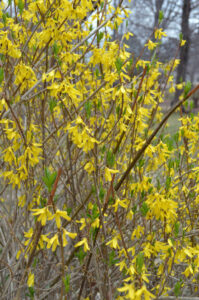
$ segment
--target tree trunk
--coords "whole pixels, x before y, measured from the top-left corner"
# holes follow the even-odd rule
[[[185,45],[180,48],[180,64],[178,65],[177,72],[176,83],[184,82],[186,79],[186,74],[188,63],[188,57],[190,45],[190,36],[189,23],[189,19],[191,8],[191,0],[183,0],[182,20],[181,25],[181,30],[183,37],[184,41],[185,39],[186,41]],[[182,90],[176,90],[176,92],[173,100],[172,103],[173,104],[177,102],[181,93],[182,93]]]

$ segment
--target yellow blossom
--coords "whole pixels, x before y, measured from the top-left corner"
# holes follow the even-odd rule
[[[58,234],[55,234],[53,237],[48,240],[47,248],[53,247],[52,248],[53,253],[56,249],[58,245],[60,245],[59,241]]]
[[[55,214],[50,217],[50,219],[54,219],[54,217],[56,222],[57,228],[60,228],[61,226],[61,217],[67,220],[68,221],[72,220],[71,219],[68,215],[66,211],[62,211],[57,209]]]
[[[145,44],[146,48],[147,46],[149,50],[153,50],[155,47],[156,49],[157,43],[152,42],[154,41],[149,40],[147,44]]]
[[[50,211],[49,212],[48,207],[43,207],[45,208],[34,209],[30,209],[34,212],[33,215],[39,216],[37,220],[40,221],[41,221],[42,226],[45,226],[47,221],[47,220],[51,220],[52,219],[52,215]]]
[[[155,38],[157,39],[161,39],[163,35],[164,36],[165,36],[166,38],[167,34],[161,30],[164,30],[161,28],[158,29],[156,29],[155,32]]]
[[[180,44],[180,46],[184,46],[186,42],[186,40],[182,40]]]
[[[34,286],[34,274],[30,272],[29,271],[27,283],[28,287],[30,287]]]
[[[119,172],[118,170],[114,170],[107,167],[105,169],[105,180],[110,181],[112,180],[112,178],[111,174],[115,174]]]
[[[91,249],[89,248],[88,243],[86,238],[83,238],[80,242],[76,243],[74,247],[79,247],[83,245],[84,247],[84,252],[86,252]]]

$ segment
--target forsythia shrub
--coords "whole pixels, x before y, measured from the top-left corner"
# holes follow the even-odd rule
[[[97,294],[103,299],[153,299],[170,295],[198,295],[199,271],[198,221],[199,201],[199,115],[181,115],[181,128],[173,135],[165,135],[164,127],[169,117],[187,99],[193,94],[198,87],[191,91],[189,84],[185,85],[181,99],[165,116],[161,109],[166,91],[175,92],[172,73],[179,62],[176,58],[164,64],[157,60],[155,54],[161,39],[166,35],[161,28],[154,28],[153,36],[145,45],[151,52],[151,60],[135,59],[125,44],[111,39],[111,31],[119,26],[128,15],[128,10],[119,3],[116,9],[106,1],[77,0],[11,1],[5,4],[1,2],[0,19],[0,50],[0,154],[1,173],[0,186],[1,214],[0,231],[1,299],[89,299],[95,299]],[[127,40],[132,33],[126,33],[123,40]]]

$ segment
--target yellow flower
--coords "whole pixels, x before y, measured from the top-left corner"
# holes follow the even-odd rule
[[[77,233],[73,233],[69,232],[68,231],[64,229],[65,230],[63,230],[65,234],[69,236],[71,239],[75,239],[77,235]]]
[[[182,40],[180,44],[180,46],[184,46],[186,42],[186,40]]]
[[[154,34],[156,39],[161,39],[163,35],[164,36],[165,36],[166,38],[167,34],[161,30],[163,30],[164,29],[160,28],[155,30],[155,34]]]
[[[146,300],[150,300],[157,297],[154,296],[154,295],[149,292],[146,288],[147,287],[143,285],[141,289],[139,289],[136,293],[136,299],[141,299],[139,300],[143,299],[143,295],[144,295],[144,299]]]
[[[33,228],[31,227],[28,232],[25,232],[24,235],[26,238],[31,238],[33,234]]]
[[[125,283],[123,287],[116,289],[120,292],[125,292],[129,294],[125,295],[129,298],[127,299],[136,299],[135,296],[135,292],[133,284],[127,284]]]
[[[29,288],[30,287],[34,286],[34,274],[33,274],[30,272],[28,276],[27,284]]]
[[[116,236],[114,236],[113,239],[106,243],[106,245],[110,245],[110,247],[115,249],[118,248],[119,248],[118,241],[119,238],[120,240],[120,236],[118,235]]]
[[[45,226],[46,225],[46,221],[52,219],[52,215],[50,211],[49,212],[48,207],[43,207],[45,208],[37,209],[32,209],[32,211],[36,211],[32,214],[35,215],[39,215],[38,220],[39,221],[41,221],[42,226]]]
[[[73,233],[69,232],[65,229],[63,229],[63,236],[62,234],[63,240],[63,246],[65,247],[68,243],[66,237],[67,236],[68,236],[72,239],[75,239],[77,235],[77,233]]]
[[[149,50],[153,50],[155,47],[156,49],[157,43],[155,43],[150,40],[149,40],[147,44],[144,45],[147,46]]]
[[[15,165],[16,165],[16,158],[11,147],[8,147],[7,149],[2,152],[5,153],[4,156],[4,161],[10,163],[8,164],[12,165],[13,160]]]
[[[56,223],[58,229],[59,228],[61,227],[61,217],[62,217],[68,221],[72,220],[71,219],[68,215],[66,211],[57,210],[55,214],[51,217],[51,219],[55,218]]]
[[[112,180],[112,178],[111,174],[115,174],[119,172],[118,170],[114,170],[106,167],[105,170],[105,180],[110,181]]]
[[[84,168],[90,175],[94,170],[95,172],[95,168],[92,162],[88,162],[85,166]]]
[[[87,240],[88,239],[84,238],[73,247],[79,247],[83,245],[84,245],[84,252],[86,252],[91,249],[89,247],[87,241]]]
[[[118,206],[120,206],[124,208],[128,208],[128,203],[129,201],[127,199],[121,200],[118,198],[117,198],[114,205],[111,205],[115,208],[115,212],[117,212],[118,208]]]
[[[100,221],[99,218],[94,219],[96,220],[91,224],[91,227],[95,228],[99,228]]]
[[[80,230],[84,230],[82,229],[86,226],[86,222],[85,218],[81,218],[78,222],[78,220],[75,222],[79,223],[83,223],[82,224],[80,228]]]
[[[56,234],[50,239],[49,240],[47,246],[48,250],[52,245],[52,251],[54,252],[56,249],[58,245],[60,245],[58,237],[58,234]]]

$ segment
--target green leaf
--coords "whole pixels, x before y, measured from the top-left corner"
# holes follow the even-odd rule
[[[98,32],[97,35],[97,43],[101,43],[99,42],[103,39],[104,33],[102,32]]]
[[[148,194],[151,194],[153,191],[153,187],[150,187],[148,191]]]
[[[3,68],[0,68],[0,85],[4,79],[4,72]]]
[[[53,113],[54,108],[57,106],[57,101],[55,99],[51,98],[49,101],[49,108],[51,113]]]
[[[41,197],[40,196],[40,200],[41,208],[42,208],[46,206],[47,200],[45,198]]]
[[[163,11],[161,9],[159,12],[159,19],[158,17],[159,21],[159,25],[161,23],[164,17]]]
[[[114,166],[115,160],[115,156],[110,149],[109,151],[108,149],[107,156],[107,163],[108,167],[112,168]]]
[[[2,19],[4,26],[6,26],[7,20],[7,16],[4,12],[2,15]]]
[[[136,268],[138,273],[141,274],[142,272],[143,267],[144,263],[144,256],[143,252],[139,252],[139,253],[136,259]]]
[[[29,287],[29,293],[31,298],[35,297],[34,296],[34,292],[35,294],[34,289],[33,287]]]
[[[95,228],[91,227],[90,230],[90,235],[91,235],[93,240],[94,240],[98,230],[98,229],[96,226]]]
[[[174,141],[177,143],[179,140],[179,132],[176,132],[174,135]]]
[[[180,281],[179,281],[175,284],[174,289],[174,293],[176,297],[180,296],[182,291],[181,290],[182,286],[182,282]]]
[[[137,205],[134,205],[131,210],[132,210],[133,213],[136,213],[137,209]]]
[[[104,6],[104,4],[103,0],[100,4],[101,8],[102,10]]]
[[[51,192],[53,185],[57,176],[57,172],[55,172],[51,174],[49,170],[47,169],[49,168],[45,168],[44,173],[45,171],[45,175],[42,179],[48,189],[49,192]]]
[[[157,190],[159,191],[161,187],[160,181],[158,177],[157,179]]]
[[[84,258],[86,255],[87,254],[83,251],[83,247],[79,247],[78,253],[77,251],[75,254],[75,255],[78,259],[81,265],[83,262]]]
[[[92,194],[96,194],[96,189],[94,185],[92,185],[91,190],[92,190]]]
[[[192,84],[191,83],[190,81],[187,81],[184,89],[184,96],[186,97],[189,92],[191,89]]]
[[[123,65],[123,60],[122,62],[121,58],[117,58],[115,62],[115,65],[118,73],[122,72],[121,71],[121,69]]]
[[[105,146],[101,147],[100,151],[104,154],[106,151],[106,146],[104,145]]]
[[[131,68],[133,63],[133,59],[131,57],[127,66],[127,70],[130,71]]]
[[[151,67],[148,63],[146,66],[146,72],[148,75]]]
[[[178,169],[180,164],[180,160],[179,159],[175,159],[175,168],[177,168]]]
[[[70,216],[71,212],[72,212],[72,208],[71,207],[67,207],[67,209],[66,210],[68,215]]]
[[[38,261],[38,258],[35,257],[32,265],[35,269],[36,266]]]
[[[187,110],[188,108],[188,101],[187,99],[184,103],[184,106]]]
[[[50,173],[48,169],[49,168],[45,168],[44,170],[45,174],[45,177],[48,178],[50,177]]]
[[[98,100],[97,106],[98,110],[100,108],[102,103],[101,100]]]
[[[109,266],[111,266],[117,263],[118,261],[119,263],[119,259],[115,259],[115,257],[116,255],[114,250],[112,250],[109,254]]]
[[[96,77],[100,76],[99,75],[99,69],[97,67],[95,70]]]
[[[103,188],[103,186],[100,186],[99,193],[99,197],[101,201],[104,199],[105,191]]]
[[[194,106],[194,103],[192,99],[190,102],[190,110],[193,110]]]
[[[59,52],[60,46],[58,46],[56,42],[54,42],[53,47],[53,52],[55,56],[57,56]]]
[[[57,176],[57,172],[55,172],[51,174],[50,177],[50,184],[53,185],[55,181]]]
[[[183,39],[183,34],[181,32],[179,35],[180,43]]]
[[[144,199],[146,193],[144,192],[146,191],[141,191],[141,199]]]
[[[170,158],[168,161],[168,166],[169,170],[173,168],[174,166],[174,160],[173,162]]]
[[[88,100],[85,104],[84,106],[86,111],[86,117],[89,119],[91,115],[92,104],[90,100]]]
[[[22,14],[24,7],[24,2],[22,0],[18,0],[18,6],[20,14]]]
[[[109,205],[115,204],[113,203],[115,202],[113,197],[111,196],[110,195],[108,202]]]
[[[171,183],[171,177],[169,176],[167,176],[166,181],[166,190],[168,191],[170,187]]]
[[[0,55],[0,59],[3,63],[5,60],[5,55],[1,54]]]
[[[143,202],[141,207],[140,210],[141,214],[144,216],[146,216],[148,211],[149,211],[149,208],[146,202]]]
[[[167,145],[169,151],[173,150],[173,140],[171,138],[167,138],[165,141]]]
[[[114,28],[117,32],[118,28],[118,24],[116,20],[114,23]]]
[[[139,169],[140,169],[144,166],[145,162],[145,159],[140,159],[138,163],[139,165]]]
[[[70,274],[66,274],[65,278],[63,278],[63,282],[65,287],[65,292],[68,293],[70,289]]]
[[[180,223],[178,222],[177,221],[174,225],[174,233],[175,237],[178,237],[180,227]]]
[[[99,216],[99,213],[98,208],[96,204],[94,204],[92,210],[92,217],[91,218],[93,222],[96,218],[100,217]]]
[[[116,112],[118,118],[120,114],[120,106],[118,106],[120,105],[116,106]]]

